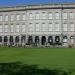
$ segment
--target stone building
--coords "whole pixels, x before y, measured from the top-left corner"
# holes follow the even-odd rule
[[[58,45],[62,45],[62,47],[73,46],[74,48],[75,44],[75,3],[66,3],[60,4],[56,3],[58,4],[47,4],[31,5],[15,6],[11,7],[13,6],[4,7],[0,7],[0,45],[13,45],[11,46],[18,45],[22,45],[20,46],[28,45],[33,46],[31,45],[40,46],[49,46]]]

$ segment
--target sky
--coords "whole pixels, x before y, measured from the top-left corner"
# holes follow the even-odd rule
[[[60,3],[71,2],[75,2],[75,0],[0,0],[0,6],[13,6],[25,4],[40,4],[43,3],[41,4],[54,3]]]

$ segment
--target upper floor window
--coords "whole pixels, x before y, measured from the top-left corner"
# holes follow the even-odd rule
[[[5,21],[8,21],[8,17],[9,19],[8,15],[4,15],[6,16],[4,17]]]
[[[55,19],[60,19],[60,13],[56,12],[55,15]]]
[[[29,32],[34,31],[34,27],[33,23],[29,23],[29,31],[31,31]]]
[[[55,24],[54,28],[55,26],[54,30],[56,31],[60,31],[60,24],[59,23],[55,23]]]
[[[54,24],[50,23],[48,25],[48,30],[51,31],[53,30],[53,25]]]
[[[42,29],[41,27],[42,31],[46,31],[46,24],[44,23],[42,23]]]
[[[20,30],[20,25],[18,24],[16,24],[16,32],[19,32]]]
[[[63,26],[63,31],[68,31],[68,27],[67,23],[64,23]]]
[[[10,28],[10,32],[14,32],[14,25],[11,25]]]
[[[63,19],[68,19],[68,14],[69,13],[65,12],[63,14]]]
[[[0,21],[3,21],[3,17],[4,16],[0,15]]]
[[[26,20],[26,14],[23,14],[22,17],[23,20]]]
[[[24,24],[22,24],[22,32],[25,32],[26,28],[26,25]]]
[[[75,27],[74,29],[74,23],[70,23],[69,29],[71,30],[69,31],[74,31]]]
[[[31,12],[29,15],[29,19],[33,19],[33,14]]]
[[[16,20],[20,20],[20,15],[18,15],[20,14],[16,15]]]
[[[45,12],[42,12],[42,19],[46,19],[47,16]]]
[[[53,16],[51,12],[48,14],[49,19],[53,19]]]
[[[40,19],[40,14],[38,13],[35,14],[35,19]]]
[[[8,32],[8,25],[6,23],[4,26],[4,31],[7,32]]]
[[[14,15],[11,15],[10,18],[11,21],[14,21]]]
[[[40,24],[38,23],[36,23],[35,27],[35,31],[40,31]]]
[[[72,12],[69,13],[70,19],[74,19],[74,13]]]
[[[2,32],[3,28],[2,23],[0,26],[0,32]]]

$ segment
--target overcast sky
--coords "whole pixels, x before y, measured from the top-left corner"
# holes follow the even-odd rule
[[[56,3],[61,2],[59,3],[66,2],[75,2],[75,0],[0,0],[0,6],[11,6],[15,5],[28,4],[34,4],[45,3],[43,4],[48,3]]]

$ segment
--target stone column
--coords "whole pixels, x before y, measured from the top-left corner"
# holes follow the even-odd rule
[[[41,42],[42,36],[39,36],[39,46],[41,46]]]
[[[2,36],[2,45],[4,45],[4,36]]]
[[[9,42],[10,36],[6,36],[8,37],[7,47],[10,43],[10,40]]]
[[[21,34],[19,37],[19,44],[21,47]]]
[[[15,42],[15,36],[13,36],[14,47],[16,45]]]

